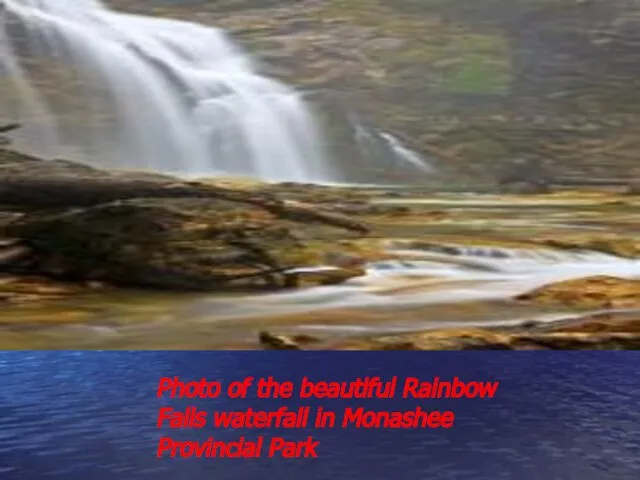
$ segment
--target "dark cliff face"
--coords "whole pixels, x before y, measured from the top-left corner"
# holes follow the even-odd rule
[[[287,0],[283,1],[231,0],[202,1],[190,0],[110,0],[119,9],[192,20],[224,28],[253,54],[263,71],[310,92],[333,131],[340,122],[335,121],[335,104],[344,108],[339,116],[354,115],[364,123],[399,137],[410,148],[432,159],[445,179],[477,181],[495,179],[510,159],[524,155],[545,158],[553,175],[578,174],[589,177],[634,175],[640,141],[640,101],[638,96],[640,4],[635,0],[364,0]]]
[[[556,94],[552,102],[548,102],[557,109],[587,114],[590,107],[593,113],[624,113],[637,114],[640,110],[640,104],[636,94],[639,85],[638,78],[640,71],[637,49],[640,44],[640,4],[622,0],[609,2],[587,2],[580,8],[564,8],[549,12],[542,10],[529,13],[509,25],[508,33],[511,38],[514,70],[520,74],[514,80],[512,90],[516,96],[535,95],[544,101],[550,94]],[[580,102],[588,89],[592,103]]]

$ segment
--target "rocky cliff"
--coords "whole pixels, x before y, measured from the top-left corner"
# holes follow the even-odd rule
[[[474,185],[495,182],[515,158],[528,157],[544,166],[549,175],[595,179],[639,177],[637,152],[640,147],[637,49],[640,44],[640,2],[636,0],[362,0],[205,0],[108,0],[110,6],[126,11],[184,19],[225,28],[240,44],[253,53],[262,71],[301,88],[323,118],[334,160],[347,167],[349,178],[425,183]],[[439,173],[419,174],[410,168],[391,168],[388,159],[400,141],[403,149],[415,151]],[[52,95],[69,98],[69,117],[73,116],[76,86],[68,74],[49,70],[41,77]],[[363,149],[361,142],[363,135],[374,139]]]
[[[112,0],[112,5],[134,11],[188,19],[224,27],[261,60],[263,69],[308,91],[336,131],[336,104],[342,113],[389,132],[437,166],[443,177],[463,181],[492,180],[512,158],[524,155],[542,159],[556,175],[576,175],[589,178],[638,176],[638,80],[638,62],[634,60],[639,43],[640,3],[636,0],[488,0],[481,2],[466,0],[315,0],[268,2],[246,0],[157,2],[153,5]],[[343,137],[329,129],[338,156],[355,157]]]

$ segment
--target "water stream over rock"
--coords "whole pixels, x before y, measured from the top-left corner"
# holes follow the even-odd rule
[[[546,284],[595,275],[606,275],[624,278],[640,278],[640,260],[627,259],[591,251],[575,252],[478,247],[450,246],[439,251],[419,250],[392,250],[391,252],[406,259],[371,263],[365,276],[355,278],[340,286],[317,287],[305,290],[246,298],[241,302],[227,302],[211,299],[209,305],[217,311],[217,320],[228,318],[288,314],[330,309],[351,308],[426,306],[430,305],[443,307],[470,302],[507,300]]]
[[[71,345],[89,348],[165,348],[214,348],[252,345],[258,329],[267,326],[287,331],[340,337],[381,333],[391,334],[441,328],[516,326],[533,322],[539,324],[571,320],[590,315],[638,315],[638,309],[612,308],[573,309],[555,305],[547,307],[513,301],[515,297],[550,283],[596,275],[604,275],[633,279],[640,278],[640,261],[590,251],[569,252],[547,249],[532,250],[486,247],[446,246],[446,252],[429,249],[398,250],[401,245],[391,244],[390,249],[399,259],[368,264],[366,275],[351,280],[344,284],[257,295],[160,295],[134,291],[80,298],[52,307],[23,308],[0,318],[5,330],[5,343],[10,346],[14,336],[21,345]]]

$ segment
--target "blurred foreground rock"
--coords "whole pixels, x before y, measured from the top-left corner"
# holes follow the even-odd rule
[[[29,303],[34,300],[57,300],[71,297],[86,290],[83,286],[78,285],[62,284],[46,278],[30,277],[0,276],[0,305]]]
[[[640,280],[627,279],[605,276],[596,276],[561,282],[542,287],[531,292],[518,296],[517,300],[529,301],[542,304],[561,304],[574,307],[586,308],[611,309],[640,308]]]
[[[439,329],[394,335],[371,336],[321,344],[320,348],[343,350],[617,350],[640,349],[640,315],[634,315],[621,319],[610,313],[594,314],[575,320],[548,324],[533,322],[527,322],[515,327]],[[554,303],[567,306],[597,309],[640,309],[640,280],[630,280],[611,277],[597,276],[551,284],[518,297],[518,300],[542,303]],[[294,342],[299,350],[303,344]],[[269,334],[275,338],[279,335]]]
[[[516,158],[504,167],[498,178],[498,184],[506,191],[512,193],[545,193],[550,191],[550,186],[552,182],[552,178],[541,159],[535,158]]]
[[[617,350],[640,349],[640,333],[621,332],[617,333],[607,332],[589,333],[577,332],[556,332],[527,334],[523,333],[502,333],[480,329],[476,330],[447,330],[394,337],[382,337],[359,342],[348,343],[339,349],[346,350]]]
[[[595,236],[591,235],[579,234],[581,235],[567,236],[560,238],[541,239],[539,243],[555,248],[567,250],[586,250],[595,251],[625,258],[637,258],[640,254],[640,239],[625,237],[617,237],[614,235],[605,236],[601,235]]]
[[[552,350],[633,350],[640,349],[640,317],[622,321],[610,320],[606,318],[597,317],[586,319],[566,325],[547,327],[542,326],[524,325],[516,328],[494,329],[487,328],[445,329],[388,336],[383,336],[346,340],[332,345],[327,343],[327,348],[341,350],[360,350],[364,351],[379,350]]]
[[[368,232],[366,225],[347,216],[303,203],[283,200],[272,194],[229,189],[203,183],[185,182],[169,177],[121,172],[106,172],[72,162],[43,161],[11,152],[0,152],[0,207],[6,220],[0,226],[0,237],[12,240],[11,246],[0,251],[3,269],[11,274],[40,275],[67,281],[101,281],[116,285],[187,290],[204,290],[224,288],[280,288],[308,284],[336,283],[363,273],[361,264],[327,265],[327,253],[354,255],[343,240]]]

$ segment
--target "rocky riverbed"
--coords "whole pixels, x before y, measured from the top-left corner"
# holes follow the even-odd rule
[[[178,348],[250,348],[429,349],[634,348],[640,345],[640,198],[633,192],[564,191],[530,195],[434,193],[415,188],[366,188],[278,184],[266,185],[239,179],[187,181],[143,172],[106,172],[72,162],[39,160],[7,150],[0,152],[0,221],[1,225],[0,276],[0,348]]]

